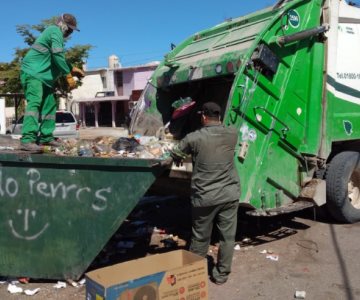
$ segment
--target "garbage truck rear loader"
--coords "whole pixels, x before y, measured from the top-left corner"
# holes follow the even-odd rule
[[[240,201],[244,206],[251,207],[250,214],[266,216],[298,210],[311,206],[315,203],[320,206],[325,204],[334,218],[339,221],[356,222],[360,220],[360,60],[358,56],[360,49],[360,9],[339,0],[282,0],[271,7],[244,17],[230,20],[192,36],[179,45],[168,54],[153,75],[132,115],[131,131],[137,134],[166,136],[163,132],[168,132],[176,139],[180,139],[200,126],[200,119],[196,113],[205,101],[215,101],[223,108],[223,124],[238,127],[239,139],[235,160],[241,181],[242,193]],[[174,118],[173,114],[179,99],[190,99],[196,103],[193,109],[179,118]],[[177,173],[173,170],[167,173],[170,177]]]

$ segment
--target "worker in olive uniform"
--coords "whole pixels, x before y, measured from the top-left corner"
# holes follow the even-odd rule
[[[54,85],[56,80],[61,76],[65,76],[70,90],[76,88],[76,83],[73,76],[84,77],[84,72],[76,67],[72,67],[65,59],[64,43],[64,38],[68,37],[74,30],[79,31],[77,27],[77,22],[74,16],[70,14],[63,14],[58,19],[55,25],[52,25],[45,29],[42,33],[36,40],[22,61],[20,77],[24,90],[27,102],[22,129],[21,146],[23,150],[38,152],[42,152],[42,145],[59,146],[59,143],[55,141],[53,134],[55,127],[56,105],[54,94]]]
[[[240,193],[240,185],[239,178],[234,166],[234,153],[238,138],[236,128],[226,127],[220,122],[221,109],[215,102],[208,102],[203,105],[201,113],[202,128],[194,132],[190,133],[175,146],[171,154],[177,164],[191,154],[193,162],[193,171],[191,184],[192,224],[192,233],[190,251],[206,258],[208,252],[213,226],[215,225],[219,233],[220,242],[217,263],[210,272],[212,281],[218,284],[226,283],[231,270],[237,224],[237,215]]]

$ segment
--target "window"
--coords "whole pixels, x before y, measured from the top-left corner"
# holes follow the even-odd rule
[[[58,112],[56,114],[56,123],[72,123],[76,122],[72,114],[68,113]]]

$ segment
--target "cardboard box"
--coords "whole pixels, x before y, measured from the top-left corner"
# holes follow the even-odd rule
[[[207,263],[206,259],[185,250],[177,250],[168,253],[158,254],[135,260],[130,261],[99,269],[86,273],[86,300],[153,300],[208,300],[208,276]]]

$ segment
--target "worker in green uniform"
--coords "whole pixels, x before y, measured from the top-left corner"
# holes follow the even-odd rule
[[[234,166],[234,154],[238,136],[236,129],[231,127],[225,127],[221,122],[221,108],[214,102],[203,103],[201,114],[202,128],[186,135],[172,151],[171,155],[177,165],[191,153],[193,162],[193,170],[191,184],[192,224],[192,233],[190,251],[206,258],[208,252],[213,226],[215,225],[219,233],[219,249],[216,266],[210,272],[212,281],[217,284],[222,284],[226,282],[231,271],[231,266],[233,255],[235,238],[237,226],[237,215],[240,193],[240,181]]]
[[[65,76],[70,90],[76,88],[76,83],[73,76],[84,77],[84,72],[80,69],[72,66],[65,60],[64,42],[64,38],[68,37],[74,30],[78,31],[76,18],[72,15],[67,13],[61,15],[55,25],[48,26],[36,40],[22,61],[20,77],[24,89],[25,97],[27,102],[22,129],[21,146],[23,150],[38,152],[42,152],[42,145],[59,146],[59,143],[54,139],[53,132],[55,128],[56,103],[54,95],[54,85],[56,80],[61,76]]]

